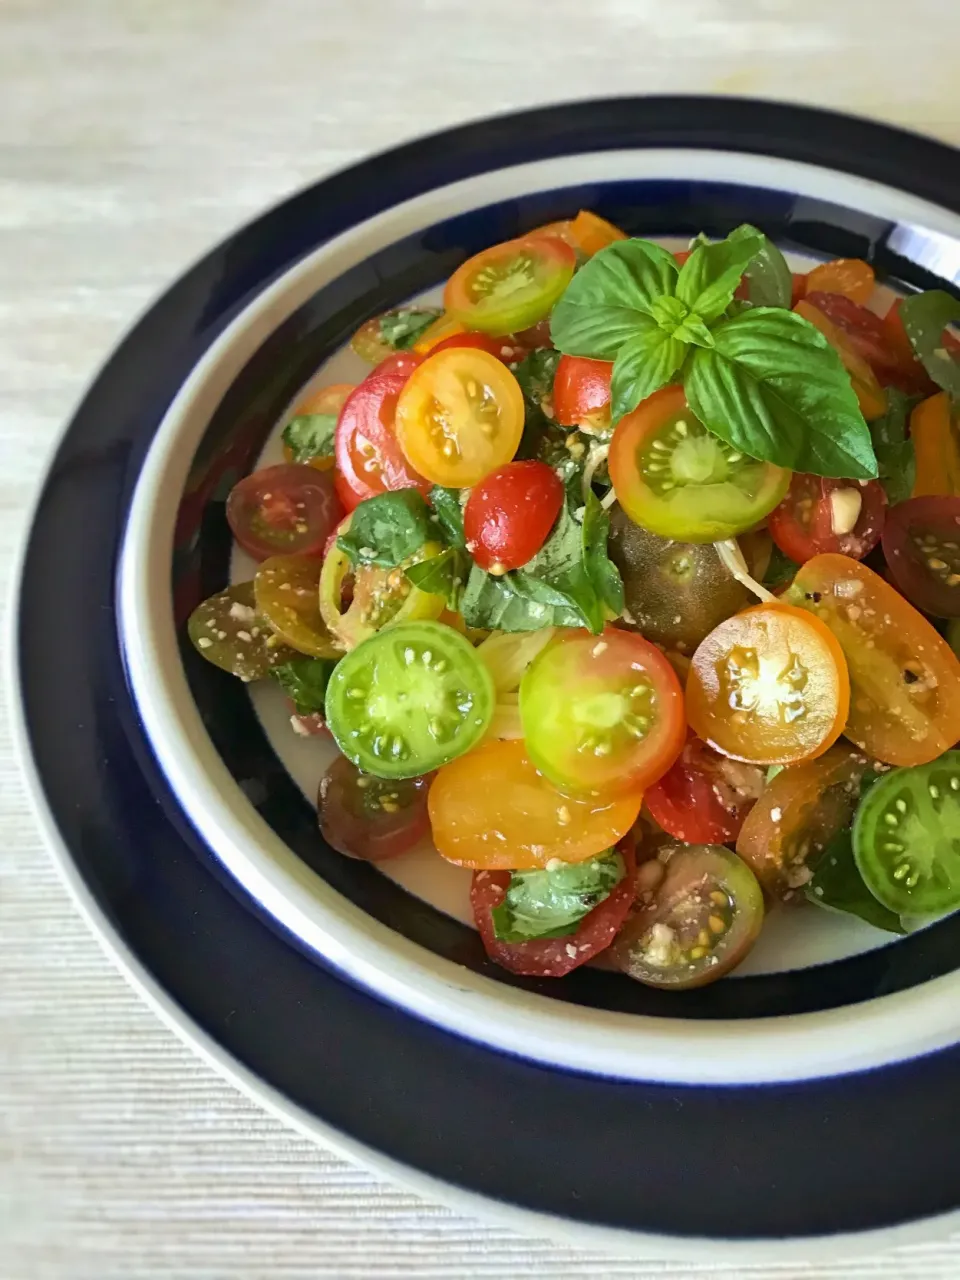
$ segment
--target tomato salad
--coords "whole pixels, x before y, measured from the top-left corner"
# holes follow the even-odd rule
[[[475,923],[490,959],[514,973],[557,978],[596,958],[641,983],[677,991],[726,975],[753,946],[767,913],[805,903],[858,917],[894,934],[960,907],[960,449],[956,406],[960,398],[960,301],[944,291],[915,294],[884,308],[869,263],[842,259],[796,275],[768,237],[749,225],[675,255],[586,211],[470,257],[446,283],[442,309],[410,304],[369,320],[352,344],[372,369],[358,385],[330,385],[302,401],[282,432],[286,461],[241,479],[225,505],[234,538],[260,563],[254,578],[207,599],[189,619],[189,636],[203,657],[244,680],[277,680],[290,699],[297,732],[331,734],[341,753],[319,783],[319,830],[341,855],[378,862],[403,854],[429,834],[439,857],[471,870]]]

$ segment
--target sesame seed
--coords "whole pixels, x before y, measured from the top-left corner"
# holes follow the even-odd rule
[[[200,637],[197,642],[197,646],[201,649],[207,649],[211,647],[214,641],[206,637]]]

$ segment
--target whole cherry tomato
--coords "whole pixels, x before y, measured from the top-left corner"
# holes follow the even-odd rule
[[[498,572],[519,568],[531,560],[544,544],[559,513],[563,499],[563,484],[551,467],[539,460],[512,461],[491,473],[472,489],[464,511],[464,531],[469,549],[479,567],[489,572]]]

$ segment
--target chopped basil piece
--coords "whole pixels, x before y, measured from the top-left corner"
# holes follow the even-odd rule
[[[562,865],[549,869],[513,873],[503,902],[491,912],[495,935],[500,941],[521,942],[536,939],[565,937],[575,933],[582,919],[607,898],[626,873],[623,857],[617,850],[611,850],[579,863]]]

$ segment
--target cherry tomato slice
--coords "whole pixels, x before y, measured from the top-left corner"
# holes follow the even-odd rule
[[[510,871],[476,871],[473,876],[470,897],[476,925],[490,960],[513,973],[533,977],[561,977],[590,960],[610,946],[631,909],[634,897],[635,859],[632,840],[626,839],[618,846],[626,862],[626,874],[605,899],[581,920],[575,932],[565,937],[536,939],[523,942],[507,942],[496,938],[491,913],[504,899],[511,877]]]
[[[396,351],[405,350],[414,344],[409,340],[416,336],[421,336],[425,326],[427,332],[437,321],[437,309],[407,305],[392,309],[370,319],[354,334],[350,344],[354,352],[371,365],[378,365]],[[385,336],[385,331],[391,333],[391,337]]]
[[[864,305],[870,301],[875,287],[875,274],[872,267],[861,259],[838,259],[820,265],[807,274],[805,295],[816,292],[843,296],[857,304]]]
[[[264,678],[273,666],[284,663],[296,654],[281,643],[256,611],[253,582],[235,584],[205,600],[190,614],[187,626],[189,638],[196,649],[207,661],[247,682]]]
[[[866,755],[839,743],[817,759],[783,769],[772,779],[745,820],[737,840],[737,853],[752,869],[769,897],[788,902],[811,880],[818,857],[835,834],[849,826],[858,803],[861,779],[872,766]]]
[[[883,535],[884,555],[895,586],[917,607],[938,617],[949,618],[960,617],[960,496],[954,497],[920,497],[911,499],[892,508]]]
[[[903,298],[896,298],[882,321],[885,340],[892,357],[897,361],[897,368],[891,373],[878,369],[878,375],[883,382],[898,386],[905,391],[927,395],[936,393],[936,388],[916,354],[906,332],[900,312]]]
[[[519,344],[515,337],[511,336],[496,338],[484,333],[466,332],[454,334],[442,339],[430,347],[430,355],[443,350],[462,348],[471,348],[485,351],[507,365],[512,365],[522,360],[528,353],[527,348]]]
[[[491,473],[472,489],[464,510],[464,531],[469,551],[478,565],[488,572],[500,573],[519,568],[528,563],[544,544],[559,514],[564,495],[563,484],[551,467],[540,461],[524,460],[511,462]]]
[[[621,240],[627,239],[626,233],[605,219],[587,210],[580,210],[570,225],[569,232],[570,240],[576,249],[587,258],[591,257],[607,246]]]
[[[429,491],[430,484],[407,463],[394,433],[395,418],[399,397],[407,382],[405,374],[379,375],[375,373],[364,380],[345,401],[337,424],[335,442],[337,473],[337,491],[346,510],[351,511],[362,501],[389,490],[417,487],[425,494]]]
[[[474,485],[512,459],[520,443],[524,419],[523,395],[515,376],[500,360],[481,350],[456,348],[430,355],[411,376],[400,395],[396,411],[396,429],[398,442],[410,466],[435,484],[460,488]]]
[[[576,863],[610,848],[630,830],[639,815],[640,797],[635,795],[606,800],[570,797],[561,793],[532,765],[521,740],[491,740],[440,769],[430,791],[429,808],[434,842],[441,855],[451,862],[476,869],[521,870],[546,867],[553,858]]]
[[[368,381],[381,376],[401,376],[406,379],[422,362],[422,356],[413,351],[391,351],[385,358],[381,360],[364,381]]]
[[[914,446],[916,461],[916,476],[912,496],[960,496],[960,434],[954,424],[951,401],[945,390],[927,398],[912,411],[910,422],[910,433]]]
[[[572,247],[559,238],[537,235],[506,242],[488,249],[464,262],[448,280],[444,294],[444,303],[447,311],[469,328],[500,336],[518,332],[535,324],[546,316],[560,297],[572,277],[576,264],[576,253]]]
[[[749,867],[723,846],[707,844],[667,844],[660,849],[655,860],[642,864],[637,873],[638,898],[645,903],[625,924],[609,954],[616,967],[635,980],[656,988],[680,990],[702,986],[724,976],[743,960],[757,939],[765,916],[762,891]]]
[[[851,685],[850,712],[843,733],[872,757],[893,765],[925,764],[953,745],[960,733],[960,662],[930,623],[877,574],[860,563],[841,555],[822,555],[803,564],[782,599],[810,612],[830,628],[845,654]]]
[[[655,821],[673,837],[691,843],[722,844],[736,839],[747,815],[764,788],[764,773],[759,767],[731,760],[721,755],[697,738],[690,738],[685,744],[677,761],[645,794],[645,803]]]
[[[430,833],[427,800],[430,777],[385,780],[362,772],[343,756],[338,756],[322,777],[318,799],[318,819],[321,833],[328,844],[344,856],[372,862],[382,861],[406,853]]]
[[[619,421],[612,438],[608,460],[611,480],[621,506],[635,523],[661,536],[698,544],[730,538],[756,524],[778,504],[788,488],[790,471],[746,457],[706,430],[687,405],[682,387],[670,386],[656,393]]]
[[[226,515],[234,537],[247,553],[260,561],[277,554],[321,555],[327,539],[344,514],[331,478],[306,465],[280,464],[253,472],[233,487],[227,500]]]
[[[816,327],[836,350],[849,375],[862,413],[868,421],[880,417],[887,409],[887,398],[870,361],[863,353],[866,348],[866,339],[855,324],[848,327],[839,323],[836,318],[839,312],[857,306],[841,296],[820,293],[815,295],[818,305],[814,305],[809,293],[794,306],[794,311]],[[869,348],[879,359],[883,347],[871,341]],[[880,319],[863,308],[856,307],[857,312],[863,312],[879,325]]]
[[[580,426],[591,431],[606,430],[610,424],[610,410],[612,363],[580,357],[562,355],[558,363],[553,384],[553,400],[556,422],[566,426]]]
[[[787,496],[769,515],[767,523],[772,538],[783,553],[797,563],[802,563],[818,554],[830,552],[843,554],[859,560],[864,558],[879,542],[886,514],[886,496],[880,481],[873,480],[864,484],[794,472]]]
[[[584,630],[565,630],[537,656],[524,675],[520,687],[520,711],[529,758],[555,786],[570,794],[603,796],[637,794],[667,771],[681,750],[685,736],[683,691],[672,667],[661,651],[638,634],[608,626],[599,638]]]
[[[340,658],[343,649],[336,643],[323,622],[319,607],[319,586],[321,563],[320,558],[303,556],[278,556],[264,561],[258,568],[254,582],[255,608],[280,638],[297,651],[317,658]]]
[[[735,759],[758,764],[784,764],[812,758],[828,750],[843,729],[849,707],[849,681],[842,649],[826,625],[797,608],[775,604],[754,606],[720,624],[695,651],[686,690],[688,719],[692,729],[715,749]]]
[[[354,384],[336,383],[325,387],[310,394],[297,404],[290,418],[304,416],[338,416],[347,398],[355,388]],[[284,460],[288,463],[294,463],[298,461],[322,471],[332,470],[335,459],[327,455],[297,458],[291,446],[285,441],[283,447]]]

